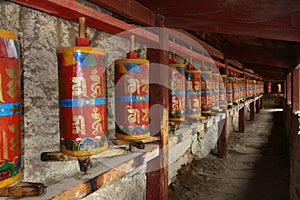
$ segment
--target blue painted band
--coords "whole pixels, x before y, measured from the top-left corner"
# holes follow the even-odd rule
[[[135,96],[120,96],[116,97],[116,101],[119,102],[134,102],[138,103],[143,102],[148,102],[149,100],[149,95],[137,95]]]
[[[98,98],[88,98],[70,99],[61,99],[60,102],[60,106],[62,107],[66,107],[70,108],[71,107],[88,106],[93,106],[106,104],[106,97],[102,97]]]
[[[190,91],[188,91],[186,92],[187,96],[201,96],[201,91],[197,92],[191,91],[193,92]]]
[[[20,102],[14,102],[16,103],[0,104],[0,114],[1,118],[3,116],[7,116],[15,114],[19,114],[20,112]]]

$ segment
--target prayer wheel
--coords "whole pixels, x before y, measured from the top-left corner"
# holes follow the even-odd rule
[[[21,124],[20,101],[20,86],[21,74],[18,39],[14,33],[4,30],[0,30],[0,134],[1,132],[0,141],[1,148],[0,155],[0,189],[14,183],[20,178],[21,172],[21,145],[20,138]]]
[[[185,64],[181,64],[177,63],[175,58],[172,58],[169,65],[171,69],[170,71],[169,92],[169,121],[172,122],[180,122],[185,120]]]
[[[146,138],[150,136],[149,119],[149,61],[144,59],[132,58],[127,58],[129,59],[115,60],[115,98],[116,120],[116,137],[121,139],[130,140],[140,140]]]
[[[201,119],[201,70],[197,69],[191,64],[190,63],[185,71],[186,83],[186,118],[193,119]]]
[[[213,99],[212,105],[212,109],[213,111],[217,111],[220,110],[220,106],[219,91],[219,85],[220,75],[219,70],[217,66],[212,66],[212,82],[213,96],[212,101]]]
[[[71,47],[69,48],[64,48],[57,51],[58,61],[59,85],[60,113],[60,122],[61,152],[73,156],[89,156],[103,151],[107,149],[108,145],[106,133],[107,132],[106,117],[106,81],[105,68],[106,52],[100,49],[88,47]]]
[[[239,93],[240,101],[244,101],[245,97],[245,79],[240,77],[239,79],[238,77],[239,87]]]
[[[233,80],[234,78],[230,72],[227,77],[227,86],[226,84],[227,88],[226,86],[227,94],[227,102],[228,106],[233,106]]]
[[[237,105],[238,103],[239,105],[239,99],[240,101],[239,96],[240,98],[239,93],[239,85],[238,78],[236,73],[233,73],[232,81],[233,93],[233,103]]]
[[[246,98],[250,98],[251,96],[251,81],[248,76],[245,80],[246,80]]]
[[[222,109],[226,109],[228,105],[227,106],[226,93],[226,88],[227,76],[226,74],[222,74],[220,79],[219,80],[219,94],[220,108]]]
[[[210,64],[206,63],[203,62],[203,64],[201,70],[201,111],[202,115],[211,115],[212,109],[212,95],[213,91],[212,84],[212,73]]]

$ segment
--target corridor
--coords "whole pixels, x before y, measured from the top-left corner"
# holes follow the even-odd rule
[[[210,154],[203,159],[195,158],[192,163],[182,168],[179,172],[176,180],[171,185],[169,189],[169,199],[176,200],[174,199],[221,200],[284,200],[289,199],[288,194],[288,158],[286,149],[284,125],[283,109],[265,109],[256,115],[254,122],[246,121],[246,128],[244,133],[232,133],[229,140],[228,155],[222,159]]]

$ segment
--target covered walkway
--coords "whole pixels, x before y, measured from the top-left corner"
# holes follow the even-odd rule
[[[232,133],[229,142],[229,149],[228,156],[223,159],[210,155],[202,159],[195,159],[191,164],[184,167],[180,171],[176,181],[170,187],[170,199],[195,199],[200,200],[204,199],[215,200],[235,199],[240,200],[248,199],[255,200],[261,199],[266,200],[281,200],[288,199],[288,159],[285,142],[284,119],[283,109],[264,109],[260,114],[256,115],[254,122],[246,121],[246,128],[244,133]]]

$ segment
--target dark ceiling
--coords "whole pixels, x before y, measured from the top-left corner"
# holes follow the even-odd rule
[[[254,69],[258,73],[269,79],[285,79],[285,77],[300,61],[300,1],[272,0],[211,0],[207,1],[197,0],[186,0],[182,1],[166,0],[122,0],[124,1],[114,0],[109,1],[103,0],[90,0],[93,2],[129,19],[146,26],[154,26],[156,13],[164,16],[166,27],[186,30],[223,52],[227,58],[237,60],[245,65],[245,67]]]

